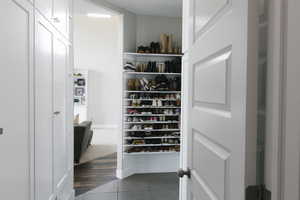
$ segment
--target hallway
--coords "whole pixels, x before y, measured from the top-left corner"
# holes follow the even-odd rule
[[[116,180],[109,183],[101,186],[84,194],[77,197],[76,200],[179,200],[179,181],[176,173],[163,173],[161,174],[140,174],[131,176],[123,180]]]

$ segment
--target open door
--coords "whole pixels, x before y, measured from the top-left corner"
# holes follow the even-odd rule
[[[189,0],[184,2],[185,14],[184,27],[188,27],[187,35],[188,40],[185,53],[187,72],[188,91],[187,160],[187,168],[180,171],[179,176],[187,178],[187,200],[244,200],[246,196],[246,187],[256,184],[256,96],[257,85],[256,80],[257,58],[257,32],[258,25],[257,0]]]

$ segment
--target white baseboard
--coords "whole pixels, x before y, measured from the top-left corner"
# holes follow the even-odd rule
[[[97,125],[92,125],[92,129],[117,129],[120,127],[118,125],[110,124],[95,124]]]
[[[135,174],[133,170],[129,169],[117,169],[117,171],[116,175],[118,179],[123,179],[132,175]]]
[[[68,200],[75,200],[75,190],[73,188],[71,193],[67,199]]]

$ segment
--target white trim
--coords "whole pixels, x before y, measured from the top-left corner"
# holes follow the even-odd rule
[[[283,82],[282,86],[283,96],[283,101],[282,108],[283,106],[282,141],[282,147],[281,178],[281,200],[295,200],[300,198],[300,192],[299,194],[300,184],[300,137],[299,132],[300,128],[298,120],[300,116],[300,106],[299,108],[300,95],[298,91],[298,87],[300,83],[299,76],[300,71],[299,66],[299,58],[300,43],[298,38],[300,30],[299,27],[294,24],[298,24],[300,3],[299,1],[289,0],[285,0],[282,2],[283,16],[283,57]]]
[[[283,129],[282,125],[283,117],[283,92],[284,70],[282,66],[283,64],[283,36],[284,32],[283,23],[283,9],[282,4],[284,0],[269,1],[269,15],[268,17],[269,21],[268,40],[268,59],[267,82],[267,90],[266,129],[266,140],[265,163],[265,180],[266,188],[271,191],[272,200],[281,200],[281,180],[282,144],[282,133]]]
[[[110,124],[99,124],[97,125],[92,125],[92,129],[94,130],[101,129],[117,129],[120,127],[118,125]]]
[[[73,188],[72,191],[67,199],[68,200],[75,200],[75,191]]]

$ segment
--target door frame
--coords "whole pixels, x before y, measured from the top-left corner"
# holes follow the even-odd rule
[[[123,70],[122,72],[123,67],[123,63],[124,43],[124,22],[125,14],[123,9],[119,8],[116,7],[109,3],[104,0],[86,0],[87,2],[92,4],[95,6],[100,7],[108,11],[118,17],[120,21],[119,26],[118,41],[119,39],[118,46],[119,61],[120,70],[118,70],[121,72],[116,75],[122,80],[121,82],[121,86],[120,84],[118,88],[118,92],[120,100],[119,115],[118,121],[118,125],[117,127],[113,127],[117,132],[118,141],[117,142],[117,162],[116,177],[118,178],[122,178],[124,177],[123,172],[123,122],[123,114],[122,116],[123,108]],[[73,7],[74,7],[76,2],[74,0]],[[73,34],[74,30],[72,30]]]
[[[300,16],[298,12],[300,5],[296,0],[274,0],[269,2],[269,17],[268,56],[267,101],[267,115],[265,167],[265,174],[266,186],[272,193],[272,200],[293,200],[299,199],[300,179],[300,143],[299,128],[299,124],[295,119],[300,119],[300,108],[292,106],[299,101],[299,95],[295,95],[294,91],[300,83],[300,79],[296,76],[300,74],[298,57],[297,54],[300,50],[299,38],[297,42],[297,37],[300,33],[300,29],[292,25],[296,23]],[[293,185],[296,187],[289,187]]]

